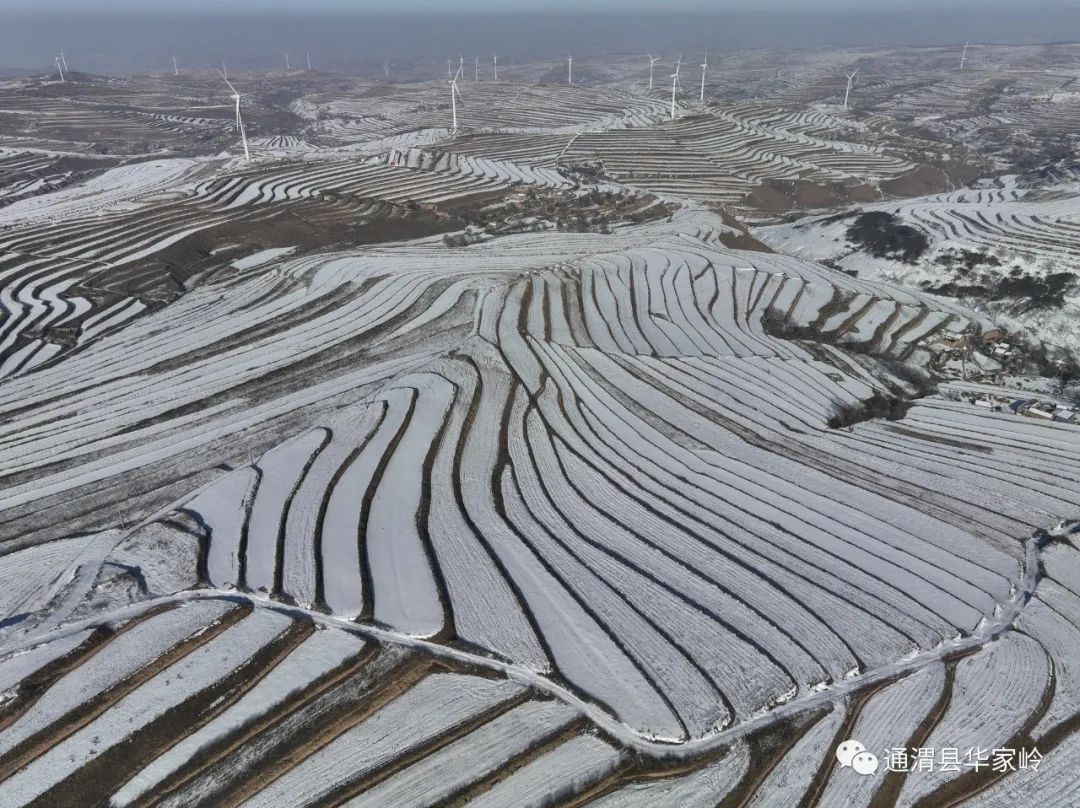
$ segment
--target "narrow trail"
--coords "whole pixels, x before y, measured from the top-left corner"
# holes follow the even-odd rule
[[[566,153],[572,145],[577,138],[580,133],[574,133],[571,137],[567,143],[559,154],[556,158],[555,163],[558,167],[562,158]]]
[[[722,748],[756,732],[806,712],[837,701],[874,684],[911,673],[956,654],[975,651],[1012,629],[1038,585],[1041,549],[1051,537],[1042,530],[1026,540],[1022,576],[1015,582],[1011,598],[998,604],[992,617],[985,618],[973,634],[943,643],[935,648],[855,675],[827,687],[766,710],[718,732],[692,740],[643,736],[599,707],[534,670],[405,635],[237,591],[202,589],[147,600],[47,631],[38,631],[0,646],[0,654],[8,655],[103,624],[135,618],[163,606],[210,599],[223,599],[247,604],[389,644],[405,647],[440,658],[493,670],[572,706],[625,747],[653,759],[685,760]]]

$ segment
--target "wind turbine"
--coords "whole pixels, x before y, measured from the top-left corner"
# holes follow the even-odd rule
[[[966,62],[966,55],[968,51],[970,43],[969,42],[965,44],[963,49],[962,56],[960,63],[960,67],[961,71],[964,67]]]
[[[568,64],[568,84],[573,84],[572,69],[572,61],[573,63],[572,55],[568,54],[567,58]]]
[[[651,52],[646,52],[649,60],[649,89],[652,90],[653,88],[653,78],[654,64],[659,61],[660,57],[652,57]]]
[[[497,54],[492,54],[493,58],[494,72],[494,79],[497,83],[498,80],[497,69]]]
[[[305,51],[307,70],[310,72],[312,69],[310,57],[310,51]]]
[[[459,78],[463,75],[464,67],[464,63],[463,56],[459,53],[459,69],[456,77]]]
[[[390,60],[385,58],[384,63],[384,77],[388,79],[389,77]]]
[[[178,68],[178,64],[176,56],[174,52],[172,59],[174,70],[174,76],[179,76]]]
[[[672,92],[670,112],[670,119],[674,120],[675,116],[676,96],[677,89],[681,89],[681,82],[679,76],[681,65],[681,54],[678,59],[675,72],[671,75],[672,81]]]
[[[64,70],[68,70],[68,67],[64,51],[62,44],[59,55],[59,58],[62,64]]]
[[[233,97],[235,104],[235,125],[241,137],[246,160],[250,161],[251,158],[241,115],[241,95],[229,81],[224,71],[219,71],[223,79],[233,93]]]
[[[474,60],[474,80],[477,81],[479,80],[478,74],[479,66],[479,57],[477,53]]]
[[[56,65],[59,72],[60,79],[60,83],[65,83],[65,78],[63,70],[62,60],[60,56],[56,56],[55,59]]]
[[[223,59],[222,63],[222,67],[220,71],[219,71],[227,82],[228,76],[227,67],[225,62]]]
[[[452,61],[449,56],[447,60],[448,72],[448,78],[452,80],[454,78],[451,66]]]
[[[285,57],[286,71],[291,70],[290,58],[290,54],[289,53],[285,53]]]
[[[847,78],[847,84],[844,101],[843,109],[846,111],[849,107],[849,98],[852,87],[855,82],[857,76],[858,70],[856,70],[850,74],[846,74]]]
[[[702,70],[700,93],[700,102],[704,103],[704,97],[706,73],[708,68],[707,61],[707,52],[706,50],[704,61],[700,66]]]
[[[460,66],[458,73],[452,77],[449,83],[451,93],[453,122],[451,133],[455,135],[458,129],[457,118],[457,101],[461,96],[458,88],[457,81],[462,73]]]

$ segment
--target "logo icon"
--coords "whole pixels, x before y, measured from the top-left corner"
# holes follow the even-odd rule
[[[879,761],[875,755],[867,751],[862,743],[853,739],[844,740],[837,748],[836,757],[842,767],[851,767],[857,774],[865,776],[875,774],[879,766]]]

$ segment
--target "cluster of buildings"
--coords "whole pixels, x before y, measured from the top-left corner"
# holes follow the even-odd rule
[[[984,407],[996,412],[1010,413],[1049,421],[1080,424],[1080,410],[1072,406],[1048,400],[1035,398],[1015,398],[985,393],[973,393],[965,392],[962,398],[977,406]]]

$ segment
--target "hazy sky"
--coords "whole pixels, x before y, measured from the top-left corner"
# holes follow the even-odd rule
[[[310,50],[316,67],[346,70],[394,57],[438,64],[448,54],[497,52],[508,60],[560,58],[569,50],[582,55],[607,52],[636,53],[650,48],[665,52],[719,52],[757,48],[799,48],[891,45],[950,46],[959,43],[1031,43],[1080,38],[1080,1],[1035,0],[721,0],[287,0],[0,0],[0,71],[48,71],[54,68],[54,55],[62,45],[73,69],[117,73],[170,69],[174,51],[183,66],[206,69],[227,60],[230,66],[262,70],[279,67],[283,53]]]
[[[1066,0],[909,0],[755,0],[642,0],[481,0],[329,0],[151,0],[0,0],[0,10],[23,10],[62,9],[72,10],[127,9],[142,11],[188,10],[199,6],[219,10],[226,8],[253,10],[263,9],[292,10],[300,13],[316,10],[363,12],[406,12],[412,10],[434,10],[445,14],[466,11],[529,12],[552,10],[627,12],[659,12],[674,9],[699,12],[750,11],[770,8],[806,11],[831,11],[846,9],[896,11],[914,7],[929,8],[939,7],[959,8],[997,7],[1001,8],[1070,7],[1077,4]]]

